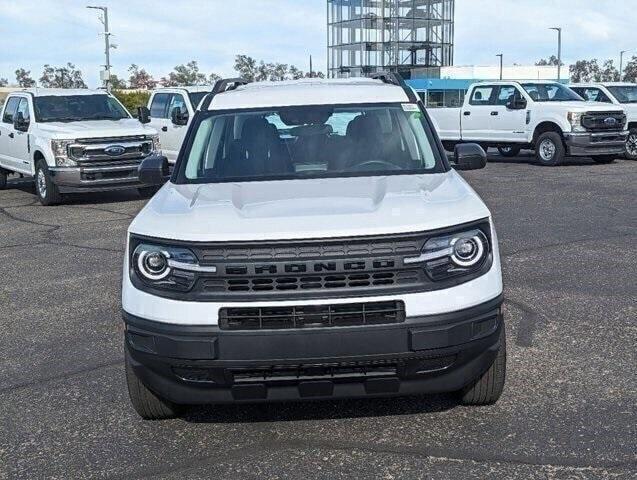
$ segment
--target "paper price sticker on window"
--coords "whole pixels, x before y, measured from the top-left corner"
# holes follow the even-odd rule
[[[408,104],[402,104],[402,109],[406,112],[418,112],[419,110],[418,104],[410,103]]]

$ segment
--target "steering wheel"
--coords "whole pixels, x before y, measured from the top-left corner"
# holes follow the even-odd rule
[[[352,166],[349,168],[353,171],[370,171],[397,170],[401,170],[400,167],[390,162],[382,160],[370,160]]]

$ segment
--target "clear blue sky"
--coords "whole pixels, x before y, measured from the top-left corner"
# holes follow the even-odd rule
[[[98,85],[98,74],[103,58],[103,39],[98,34],[101,28],[96,11],[86,9],[85,5],[93,2],[110,7],[111,27],[118,49],[111,52],[114,72],[125,78],[128,65],[135,62],[157,77],[165,76],[175,65],[196,59],[205,73],[232,74],[233,56],[240,52],[263,60],[294,64],[306,71],[310,53],[314,58],[316,67],[324,70],[326,61],[326,0],[86,0],[0,0],[0,76],[13,81],[15,68],[22,67],[32,70],[32,76],[39,77],[45,63],[57,65],[70,61],[82,69],[89,86]],[[505,53],[505,63],[532,63],[555,52],[555,34],[546,29],[551,26],[564,26],[564,57],[567,62],[582,58],[615,58],[617,64],[620,50],[637,49],[637,37],[635,0],[456,0],[456,65],[496,64],[495,53]]]

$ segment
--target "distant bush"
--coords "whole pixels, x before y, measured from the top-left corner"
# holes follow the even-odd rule
[[[113,93],[132,115],[136,117],[137,115],[137,107],[146,106],[151,95],[150,91],[136,91],[114,90]]]

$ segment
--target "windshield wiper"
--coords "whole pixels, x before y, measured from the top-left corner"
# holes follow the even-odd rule
[[[81,118],[73,117],[50,117],[46,118],[40,119],[41,122],[70,122],[79,121],[83,120]]]

